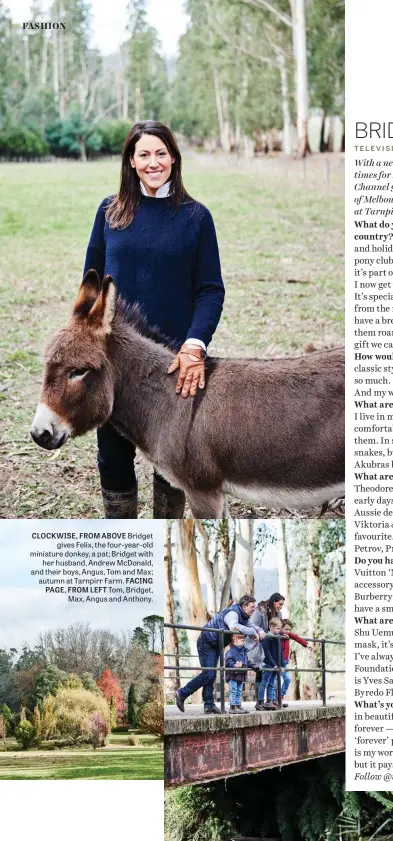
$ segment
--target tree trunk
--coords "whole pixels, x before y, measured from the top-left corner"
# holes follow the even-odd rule
[[[30,82],[30,57],[29,42],[29,38],[27,34],[23,40],[24,54],[24,71],[25,81],[28,86]]]
[[[308,523],[308,550],[306,587],[307,595],[307,636],[311,638],[321,638],[321,619],[322,609],[320,572],[321,574],[321,558],[319,552],[319,537],[320,521],[311,519]],[[321,675],[314,672],[305,675],[311,699],[321,698]],[[308,664],[311,669],[319,669],[321,665],[321,649],[320,644],[316,643],[313,651],[308,651]]]
[[[124,78],[123,83],[123,97],[122,118],[127,121],[129,117],[129,82],[127,78]]]
[[[279,49],[276,49],[276,58],[278,63],[280,74],[281,92],[281,96],[283,119],[283,150],[286,155],[291,155],[292,151],[292,124],[290,110],[288,78],[288,71],[286,57],[283,51]]]
[[[189,625],[203,626],[208,618],[203,600],[201,587],[198,572],[196,547],[195,542],[195,525],[193,520],[175,520],[176,546],[176,554],[181,611],[183,623]],[[196,643],[200,631],[187,631],[191,654],[197,654]]]
[[[134,116],[135,122],[136,122],[140,121],[141,117],[141,91],[140,82],[138,79],[135,86],[135,112]]]
[[[219,609],[221,610],[228,606],[230,600],[231,590],[231,582],[236,553],[236,534],[234,534],[231,545],[228,555],[227,563],[226,578],[222,589],[220,602]]]
[[[285,597],[285,604],[286,612],[290,617],[290,594],[291,590],[290,583],[290,574],[288,552],[285,524],[284,519],[277,519],[277,544],[279,592]]]
[[[40,84],[41,88],[46,88],[47,72],[47,68],[48,46],[48,39],[46,36],[45,31],[43,34],[42,48],[41,59],[40,80]]]
[[[297,125],[297,157],[305,157],[310,151],[308,135],[308,94],[307,61],[306,25],[305,14],[305,0],[292,0],[291,4],[293,12],[293,40],[295,60],[296,78]]]
[[[324,153],[326,149],[325,142],[325,135],[326,115],[326,111],[324,108],[322,111],[322,119],[321,123],[320,134],[319,151],[320,153]]]
[[[57,105],[58,105],[59,101],[59,76],[58,53],[58,34],[57,30],[52,30],[52,78],[53,90]]]
[[[329,118],[328,116],[328,134],[326,147],[326,151],[331,153],[334,149],[334,118],[330,116]]]
[[[214,575],[213,570],[213,566],[210,559],[210,545],[209,536],[201,520],[194,520],[202,541],[202,551],[200,555],[205,574],[205,580],[207,592],[206,604],[208,613],[213,616],[217,610],[216,603],[216,596]]]
[[[342,134],[341,139],[340,151],[343,153],[345,152],[345,126],[343,126]]]
[[[174,624],[175,620],[173,593],[172,559],[171,546],[171,524],[166,520],[164,528],[164,562],[166,591],[165,606],[165,623]],[[166,660],[165,665],[177,665],[178,661],[178,639],[176,629],[164,628],[164,647],[165,655],[169,655]],[[172,696],[179,685],[178,673],[174,671],[165,671],[164,677],[168,676],[164,684],[165,692],[168,696]]]
[[[213,78],[215,94],[216,106],[220,137],[220,142],[223,149],[226,153],[229,153],[231,148],[228,114],[228,108],[226,94],[222,89],[217,68],[213,67]]]
[[[241,519],[236,522],[236,550],[234,567],[233,571],[232,592],[233,597],[237,602],[244,594],[252,595],[254,590],[253,545],[253,519]]]
[[[81,161],[85,162],[87,161],[86,144],[86,138],[84,137],[80,139]]]
[[[58,45],[59,67],[59,108],[60,118],[65,118],[65,90],[66,86],[65,79],[64,46],[64,37],[63,30],[59,30],[58,35]]]

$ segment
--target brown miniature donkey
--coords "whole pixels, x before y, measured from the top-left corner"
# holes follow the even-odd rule
[[[222,518],[226,492],[270,507],[319,505],[344,493],[344,350],[337,348],[292,358],[262,359],[207,359],[206,387],[195,396],[184,399],[175,392],[175,376],[166,374],[175,353],[157,332],[148,327],[137,307],[128,308],[117,296],[113,279],[107,275],[102,283],[93,269],[84,277],[69,324],[56,334],[47,348],[45,373],[40,402],[30,431],[35,442],[46,449],[54,449],[63,445],[68,438],[78,436],[109,421],[117,431],[136,445],[171,484],[184,490],[194,518]]]

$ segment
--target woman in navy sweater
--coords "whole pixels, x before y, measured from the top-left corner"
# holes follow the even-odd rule
[[[189,196],[183,185],[181,173],[181,157],[174,134],[158,121],[137,122],[131,130],[123,146],[120,189],[117,195],[105,198],[99,206],[88,246],[84,270],[96,268],[101,278],[110,273],[116,282],[118,293],[129,303],[138,302],[150,325],[158,327],[179,352],[167,373],[179,370],[175,387],[180,399],[194,396],[199,388],[204,388],[206,350],[221,316],[224,294],[217,240],[213,220],[208,210]],[[98,462],[106,518],[137,518],[137,480],[134,467],[135,447],[125,439],[109,423],[98,430]],[[154,473],[153,518],[183,517],[185,500],[183,492],[174,488],[162,477]]]

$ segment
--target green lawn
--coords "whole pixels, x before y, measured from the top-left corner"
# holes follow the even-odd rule
[[[163,748],[154,737],[138,737],[141,744],[137,747],[129,747],[121,744],[122,740],[111,736],[108,747],[96,750],[86,749],[43,751],[36,750],[9,752],[0,752],[0,780],[29,779],[110,779],[163,780]]]
[[[99,200],[117,189],[119,168],[118,162],[104,161],[91,163],[0,164],[1,205],[0,210],[0,301],[1,305],[0,376],[1,426],[0,451],[4,486],[0,507],[2,517],[87,518],[102,517],[93,433],[48,456],[30,442],[29,429],[36,405],[42,370],[42,352],[50,334],[67,319],[80,282],[86,246]],[[272,170],[255,174],[201,167],[196,161],[185,161],[185,182],[189,192],[209,207],[216,223],[227,292],[224,313],[212,346],[212,353],[220,354],[273,356],[300,351],[308,341],[320,347],[339,343],[343,339],[344,211],[341,171],[327,187],[322,176],[302,182],[299,177],[288,177],[288,165],[272,164]],[[140,459],[138,467],[141,505],[140,516],[151,516],[150,468]],[[233,501],[230,507],[233,516],[249,513],[267,517],[265,509],[252,509]]]

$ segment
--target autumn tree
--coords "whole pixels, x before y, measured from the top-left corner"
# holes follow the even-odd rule
[[[97,680],[97,685],[110,705],[112,698],[116,713],[117,719],[122,719],[126,706],[121,687],[117,678],[108,667]]]

